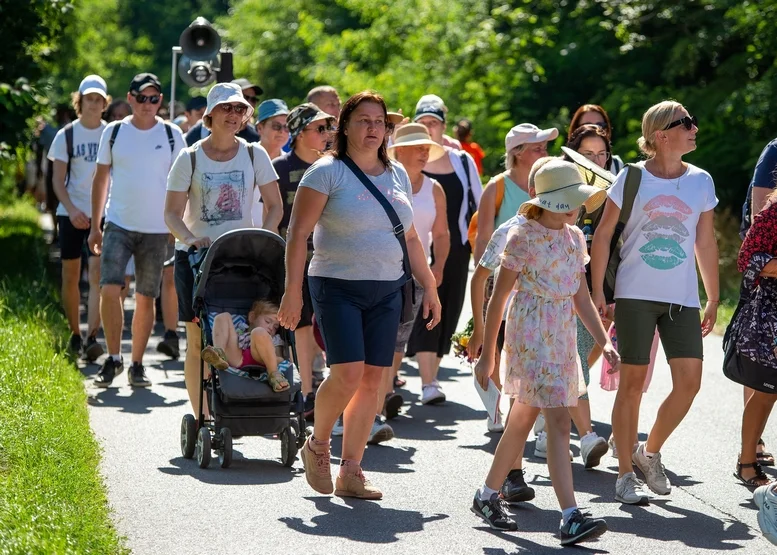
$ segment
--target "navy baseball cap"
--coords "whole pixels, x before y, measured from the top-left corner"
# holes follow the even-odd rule
[[[158,89],[161,94],[162,86],[157,76],[151,73],[140,73],[133,78],[130,84],[129,91],[131,93],[140,93],[145,89],[152,86]]]

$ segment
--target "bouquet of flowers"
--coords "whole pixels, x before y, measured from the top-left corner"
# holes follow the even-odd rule
[[[453,334],[451,338],[454,354],[457,358],[461,358],[469,361],[470,358],[467,349],[468,344],[474,330],[474,325],[473,320],[471,317],[464,329]]]

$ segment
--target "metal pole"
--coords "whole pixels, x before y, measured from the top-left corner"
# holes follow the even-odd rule
[[[182,50],[180,46],[174,46],[172,49],[171,83],[171,98],[169,102],[169,117],[171,121],[175,119],[175,97],[176,93],[177,61],[178,55]]]

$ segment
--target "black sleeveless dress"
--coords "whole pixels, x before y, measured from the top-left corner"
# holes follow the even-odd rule
[[[437,289],[442,308],[442,317],[440,322],[433,330],[428,330],[419,310],[406,351],[408,357],[420,352],[435,352],[439,358],[449,353],[451,346],[451,337],[455,332],[465,299],[471,248],[468,241],[462,242],[458,219],[464,197],[465,187],[455,172],[446,174],[423,173],[440,183],[446,195],[447,218],[450,237],[450,251],[443,270],[443,284]],[[432,245],[432,257],[434,260],[434,245]]]

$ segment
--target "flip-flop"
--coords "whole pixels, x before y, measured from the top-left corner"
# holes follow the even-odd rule
[[[229,364],[226,359],[226,356],[222,348],[207,346],[201,351],[201,359],[218,370],[225,370],[229,368]]]
[[[283,374],[279,371],[272,373],[268,371],[267,373],[269,385],[272,387],[274,392],[282,392],[287,390],[290,388],[290,384]]]

